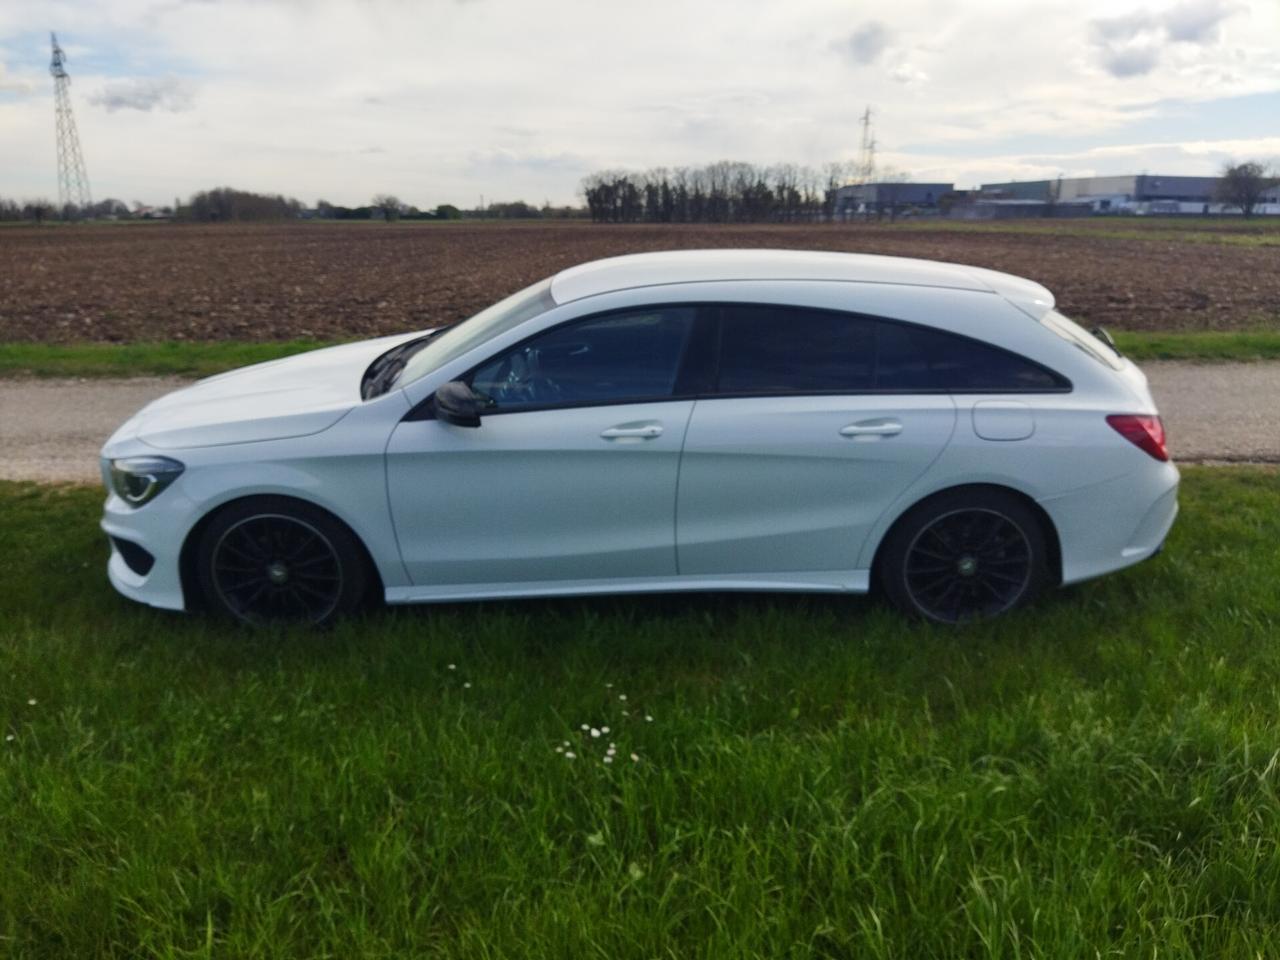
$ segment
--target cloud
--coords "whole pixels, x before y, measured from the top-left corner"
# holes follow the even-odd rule
[[[1100,63],[1113,77],[1122,78],[1145,75],[1155,69],[1159,63],[1165,47],[1173,43],[1188,43],[1206,47],[1218,41],[1221,23],[1239,9],[1225,0],[1186,0],[1162,13],[1154,13],[1144,9],[1117,17],[1101,18],[1090,21],[1090,34]]]
[[[1237,5],[1219,0],[1186,0],[1166,12],[1163,17],[1163,23],[1169,39],[1176,42],[1203,44],[1215,42],[1218,38],[1221,23],[1237,11]]]
[[[109,112],[124,109],[132,109],[142,111],[162,110],[170,112],[182,112],[192,108],[194,96],[190,84],[181,78],[173,77],[151,77],[111,82],[103,86],[101,90],[88,96],[89,102],[105,108]]]
[[[1091,38],[1103,68],[1117,78],[1140,76],[1152,71],[1159,62],[1164,39],[1163,26],[1158,18],[1145,11],[1112,18],[1101,18],[1089,22]]]
[[[890,33],[883,23],[874,20],[863,23],[848,36],[834,45],[855,65],[869,65],[875,62],[884,52],[890,41]]]
[[[900,84],[911,87],[920,85],[929,81],[929,75],[910,62],[904,61],[894,67],[890,74],[891,79]]]
[[[13,93],[26,94],[32,92],[34,85],[27,79],[13,77],[7,74],[4,64],[0,62],[0,93]]]
[[[467,158],[472,169],[496,172],[525,171],[559,172],[576,173],[586,170],[589,164],[586,159],[578,155],[566,152],[554,153],[522,153],[506,149],[471,151]]]

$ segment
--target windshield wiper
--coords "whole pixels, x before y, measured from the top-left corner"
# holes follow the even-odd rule
[[[361,379],[361,397],[366,400],[376,397],[386,392],[409,358],[426,344],[439,330],[392,348],[381,355],[372,362]]]

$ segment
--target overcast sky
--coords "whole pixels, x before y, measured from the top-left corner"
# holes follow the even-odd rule
[[[577,202],[581,176],[602,168],[693,165],[722,159],[813,164],[857,157],[863,106],[873,106],[879,162],[922,180],[954,181],[961,188],[992,180],[1117,173],[1212,174],[1228,159],[1280,159],[1280,0],[1022,0],[899,0],[876,3],[841,0],[0,0],[0,196],[57,198],[48,30],[56,30],[67,55],[73,100],[94,197],[161,203],[219,184],[355,205],[386,191],[420,207],[494,200]]]

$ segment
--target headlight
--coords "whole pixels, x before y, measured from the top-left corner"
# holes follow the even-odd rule
[[[110,461],[110,481],[113,491],[128,504],[136,508],[143,505],[156,497],[184,471],[184,464],[172,459],[163,457],[133,457]]]

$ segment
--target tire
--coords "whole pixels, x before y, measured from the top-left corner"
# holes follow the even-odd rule
[[[1015,496],[995,490],[957,490],[940,494],[919,504],[902,517],[887,536],[878,565],[879,582],[891,603],[908,616],[952,624],[988,619],[1030,602],[1051,580],[1046,536],[1039,517]]]
[[[370,581],[367,557],[360,542],[346,526],[321,509],[284,497],[256,497],[231,504],[215,515],[201,535],[197,557],[197,575],[205,603],[214,612],[253,626],[271,622],[307,623],[321,627],[355,611],[363,603]]]

